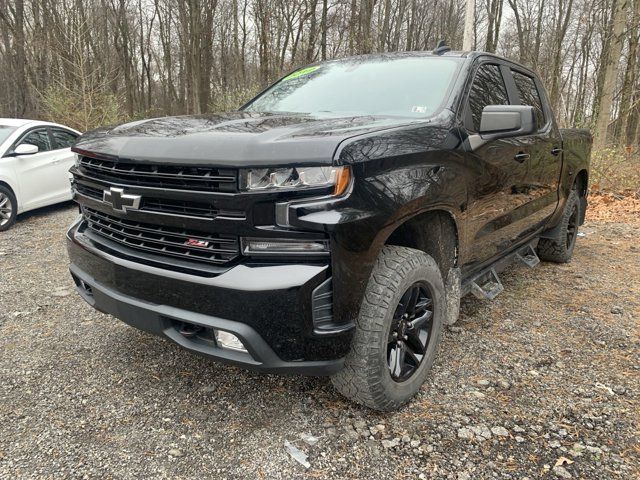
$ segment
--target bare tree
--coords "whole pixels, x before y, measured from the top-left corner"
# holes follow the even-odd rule
[[[639,0],[506,0],[360,0],[0,0],[0,115],[60,118],[62,105],[102,102],[112,106],[117,115],[86,115],[86,120],[72,119],[87,128],[115,119],[154,115],[204,112],[212,109],[236,107],[259,89],[294,68],[316,61],[355,54],[404,50],[432,50],[439,40],[445,39],[452,47],[469,49],[476,46],[510,57],[538,71],[545,84],[561,125],[595,126],[599,145],[608,127],[612,139],[627,145],[638,145],[640,130],[640,25]]]
[[[615,0],[612,27],[610,32],[611,38],[610,40],[611,44],[609,57],[603,67],[605,71],[601,98],[599,104],[599,112],[596,121],[594,140],[594,147],[597,149],[603,147],[607,141],[607,132],[610,121],[610,114],[614,96],[620,60],[623,44],[623,34],[626,22],[626,11],[629,0]]]

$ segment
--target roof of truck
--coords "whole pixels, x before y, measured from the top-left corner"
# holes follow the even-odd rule
[[[384,52],[359,55],[316,62],[311,65],[319,65],[327,63],[353,62],[359,60],[361,61],[381,59],[404,58],[410,58],[427,57],[436,58],[440,57],[447,58],[457,58],[474,60],[479,57],[491,57],[499,61],[503,61],[516,66],[525,71],[535,74],[530,68],[516,61],[493,53],[481,51],[449,51],[437,54],[430,50],[422,50],[420,51]]]

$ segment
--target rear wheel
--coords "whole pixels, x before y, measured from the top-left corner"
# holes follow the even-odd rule
[[[560,223],[552,238],[540,238],[537,249],[538,255],[542,260],[560,263],[566,263],[571,260],[577,237],[581,213],[580,210],[580,199],[576,190],[572,190],[566,202]]]
[[[434,260],[424,252],[404,247],[388,246],[382,250],[369,281],[357,323],[351,350],[346,358],[344,369],[332,377],[332,382],[338,391],[353,401],[378,410],[392,410],[407,402],[416,394],[426,378],[434,360],[441,331],[444,311],[444,286],[440,270]]]
[[[8,230],[15,222],[17,211],[17,202],[14,194],[10,189],[0,184],[0,231]]]

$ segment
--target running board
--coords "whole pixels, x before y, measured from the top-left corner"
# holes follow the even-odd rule
[[[522,246],[496,261],[477,274],[462,282],[462,296],[471,293],[479,299],[492,300],[505,289],[504,288],[497,274],[510,264],[517,262],[522,264],[532,269],[539,264],[540,260],[535,249],[536,241],[532,241],[527,244]]]
[[[531,244],[528,244],[527,246],[517,252],[514,258],[519,261],[526,266],[533,268],[539,264],[540,260],[535,250]]]
[[[471,282],[471,293],[478,298],[481,299],[493,300],[496,296],[504,290],[504,288],[495,270],[493,268],[488,271],[475,278]]]

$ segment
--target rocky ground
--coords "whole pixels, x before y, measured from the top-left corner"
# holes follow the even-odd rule
[[[493,303],[465,299],[460,322],[447,330],[432,375],[415,401],[396,413],[381,414],[350,404],[335,393],[327,379],[262,375],[211,363],[158,338],[141,333],[89,308],[72,290],[63,240],[65,228],[77,214],[73,206],[65,205],[23,215],[13,229],[0,235],[0,478],[130,478],[143,477],[188,478],[513,478],[637,478],[640,474],[640,348],[638,322],[640,315],[640,228],[637,211],[608,218],[596,215],[585,226],[572,263],[565,265],[544,264],[532,270],[514,267],[504,274],[505,291]],[[308,457],[308,469],[293,458],[295,447]]]

